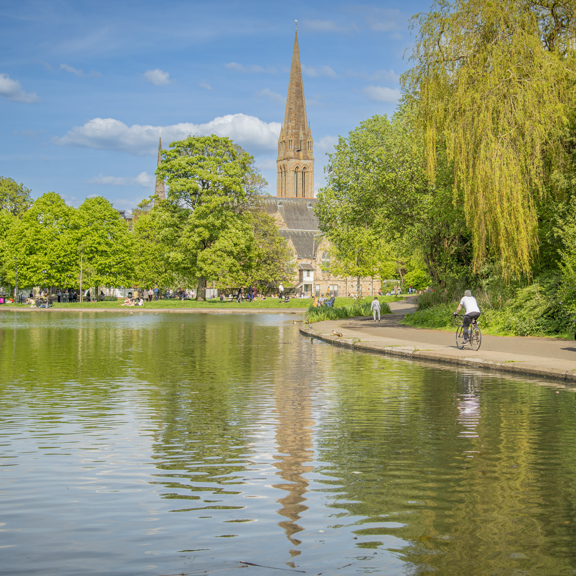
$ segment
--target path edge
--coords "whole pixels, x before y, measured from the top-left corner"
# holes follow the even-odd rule
[[[301,335],[317,339],[338,346],[354,350],[358,350],[406,359],[430,362],[445,365],[462,366],[490,371],[505,372],[510,374],[525,375],[543,378],[550,378],[567,382],[576,383],[576,373],[561,370],[547,369],[542,369],[534,367],[519,366],[511,364],[464,357],[458,358],[443,356],[433,352],[415,349],[381,346],[363,342],[348,338],[341,338],[333,335],[321,334],[310,325],[303,325],[300,329]]]

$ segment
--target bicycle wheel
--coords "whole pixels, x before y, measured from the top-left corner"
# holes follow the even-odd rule
[[[481,343],[481,333],[480,329],[477,325],[472,328],[472,330],[470,336],[470,344],[472,349],[476,351],[480,349]]]
[[[464,336],[463,329],[462,325],[459,325],[456,331],[456,344],[457,348],[462,349],[466,343],[464,340]]]

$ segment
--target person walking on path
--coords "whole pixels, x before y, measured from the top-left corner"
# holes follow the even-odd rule
[[[477,301],[472,295],[470,290],[466,290],[464,296],[461,300],[454,315],[455,317],[464,306],[465,312],[463,323],[464,342],[466,342],[468,338],[468,329],[472,320],[477,319],[481,314]]]
[[[159,291],[158,284],[155,284],[154,289],[154,296],[156,301],[158,301],[159,297]]]
[[[281,283],[280,282],[278,289],[279,295],[279,299],[282,299],[283,297],[284,288],[283,287]]]
[[[378,321],[380,321],[380,313],[381,309],[380,307],[380,303],[377,297],[374,297],[374,299],[372,302],[371,307],[371,311],[373,315],[374,321],[376,321],[376,316]]]
[[[247,300],[250,302],[252,302],[253,298],[253,289],[251,285],[249,285],[247,289]]]

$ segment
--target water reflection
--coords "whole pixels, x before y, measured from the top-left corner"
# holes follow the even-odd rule
[[[463,426],[458,437],[467,438],[477,438],[478,436],[476,429],[480,421],[481,414],[480,409],[480,393],[481,375],[461,375],[461,388],[457,402],[458,412],[459,410],[458,422]]]
[[[314,457],[312,437],[312,427],[314,423],[311,417],[310,380],[298,378],[302,365],[288,367],[288,372],[276,381],[275,394],[278,417],[278,425],[275,434],[278,454],[274,456],[276,461],[274,465],[278,470],[277,474],[286,482],[273,484],[275,488],[289,492],[286,496],[277,501],[283,506],[277,513],[288,519],[277,524],[284,530],[289,541],[294,547],[298,547],[302,542],[293,536],[304,529],[297,522],[308,508],[305,504],[309,483],[304,474],[313,471],[313,466],[305,464],[313,461]],[[290,549],[290,555],[296,556],[302,553],[295,549]],[[297,378],[291,381],[291,377]]]
[[[300,337],[291,318],[174,315],[0,314],[0,501],[3,511],[1,573],[56,575],[119,573],[141,575],[211,572],[233,574],[242,565],[247,574],[267,572],[241,562],[327,574],[495,574],[574,574],[576,538],[576,424],[574,420],[574,393],[482,374],[444,370],[339,349]]]

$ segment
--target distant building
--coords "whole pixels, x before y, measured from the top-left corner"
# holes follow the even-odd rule
[[[156,175],[155,186],[155,194],[159,200],[165,200],[166,197],[165,192],[165,186],[164,181],[160,179]],[[159,138],[159,142],[157,160],[157,167],[162,161],[162,150],[161,135]]]
[[[313,208],[317,202],[314,196],[314,170],[313,139],[307,117],[297,32],[296,32],[291,65],[284,121],[278,141],[277,178],[276,197],[264,198],[263,205],[268,214],[275,218],[280,234],[286,238],[298,261],[295,283],[296,291],[313,295],[330,293],[342,296],[356,292],[356,278],[343,278],[332,275],[330,269],[329,243],[324,238],[319,228],[319,222]],[[375,294],[380,288],[380,281],[364,278],[361,283],[363,295]]]

